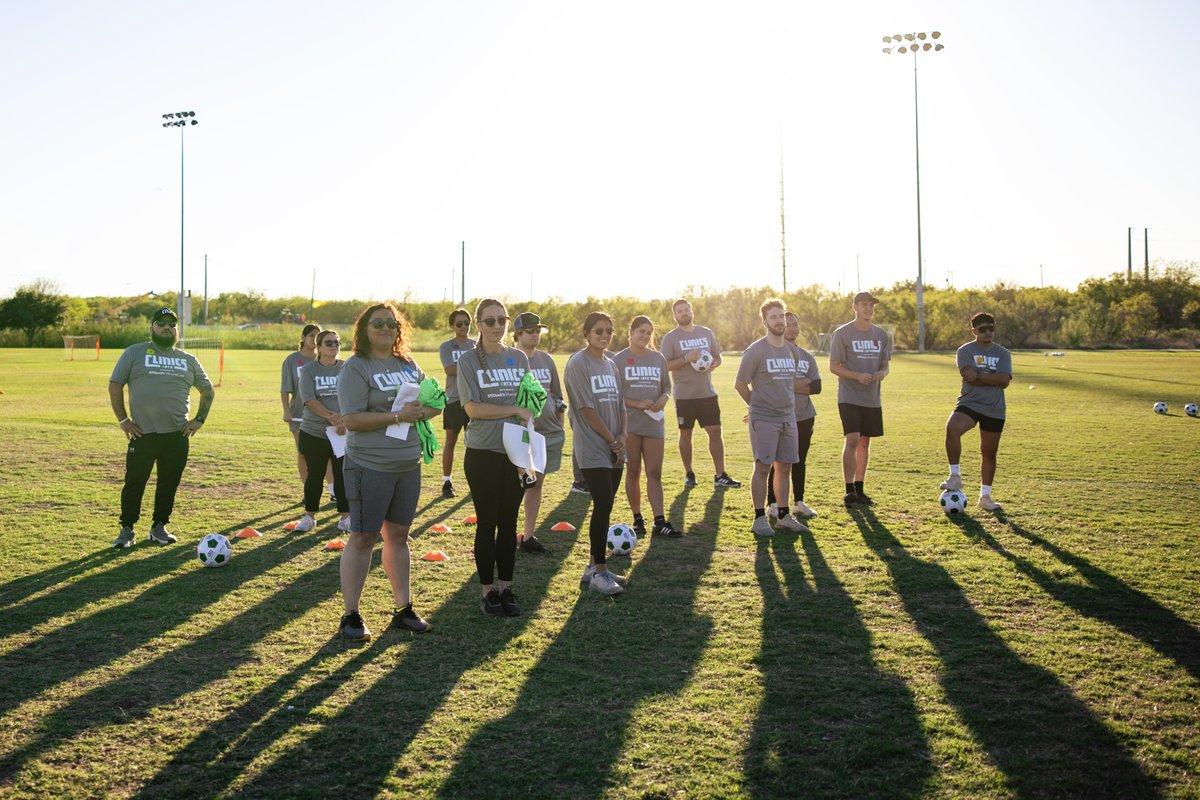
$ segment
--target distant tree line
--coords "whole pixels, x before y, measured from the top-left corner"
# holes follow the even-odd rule
[[[1119,274],[1086,280],[1073,291],[1054,287],[1023,287],[1003,281],[984,289],[925,288],[926,349],[949,350],[964,342],[971,314],[984,309],[998,317],[997,340],[1011,348],[1200,347],[1200,265],[1192,261],[1157,264],[1149,278]],[[0,305],[0,346],[60,346],[62,334],[100,334],[102,347],[123,347],[146,338],[146,323],[155,308],[175,306],[176,294],[78,298],[61,295],[44,280],[20,288]],[[222,335],[228,347],[279,349],[295,346],[299,328],[306,320],[345,330],[369,303],[365,300],[315,301],[302,297],[269,298],[258,292],[228,292],[209,300],[208,325],[202,325],[199,302],[193,298],[194,321],[187,336]],[[761,335],[758,308],[763,299],[780,295],[801,321],[802,341],[810,342],[849,319],[852,294],[814,286],[782,294],[770,288],[689,289],[684,295],[693,303],[697,322],[715,329],[725,349],[741,350]],[[527,310],[536,312],[550,328],[542,344],[552,351],[571,351],[581,346],[583,321],[590,310],[608,311],[617,325],[615,348],[626,345],[628,321],[642,313],[654,320],[659,337],[673,326],[672,298],[647,299],[621,296],[569,302],[553,298],[534,303],[504,297],[511,315]],[[916,350],[918,328],[914,283],[904,282],[871,291],[881,300],[876,322],[894,327],[897,349]],[[405,297],[396,300],[417,330],[418,349],[429,349],[448,335],[447,316],[458,305],[450,301],[424,302]]]

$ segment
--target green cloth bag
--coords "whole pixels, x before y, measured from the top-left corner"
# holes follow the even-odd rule
[[[419,389],[418,402],[424,406],[439,409],[444,409],[446,404],[446,395],[437,379],[432,377],[427,377],[420,382]],[[427,464],[431,462],[439,448],[437,437],[429,420],[423,419],[415,423],[417,433],[421,443],[423,462]]]

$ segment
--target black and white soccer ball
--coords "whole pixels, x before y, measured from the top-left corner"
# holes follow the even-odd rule
[[[714,359],[710,351],[706,350],[700,350],[697,359],[691,363],[692,368],[698,372],[704,372],[711,368],[714,361]]]
[[[611,526],[608,531],[606,543],[608,555],[630,555],[636,546],[637,538],[636,533],[630,525],[623,523],[618,523]]]
[[[1185,405],[1184,410],[1187,415],[1191,417],[1195,417],[1200,416],[1200,407],[1198,407],[1196,403],[1192,402]]]
[[[1168,410],[1168,406],[1165,402],[1159,401],[1154,404],[1153,409],[1155,413],[1160,414],[1166,414]]]
[[[228,563],[232,553],[232,549],[229,541],[225,536],[218,534],[209,534],[202,538],[197,548],[197,555],[201,563],[206,567],[221,567]]]
[[[951,489],[942,492],[939,499],[940,506],[944,513],[951,516],[961,514],[965,512],[967,501],[966,497],[962,491]]]

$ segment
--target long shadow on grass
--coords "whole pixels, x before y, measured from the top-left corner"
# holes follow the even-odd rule
[[[442,797],[598,797],[611,788],[611,771],[626,742],[633,712],[647,698],[676,694],[689,682],[709,639],[713,622],[693,610],[699,582],[709,567],[716,536],[654,539],[632,573],[626,593],[610,599],[585,590],[561,631],[530,672],[512,710],[506,716],[482,727],[465,745],[449,778],[438,790]],[[692,768],[692,753],[684,747],[659,756],[684,759],[672,767],[648,758],[656,768],[682,775]],[[725,495],[716,490],[705,507],[704,518],[716,531]]]
[[[286,584],[267,601],[256,604],[201,636],[156,658],[113,681],[93,689],[38,721],[35,733],[17,749],[0,759],[0,782],[9,779],[28,761],[86,731],[121,724],[149,715],[156,709],[172,704],[185,695],[208,687],[239,669],[260,662],[253,648],[260,638],[305,612],[338,590],[338,562],[330,561]]]
[[[548,554],[518,560],[514,583],[524,615],[518,618],[485,617],[479,611],[480,589],[475,574],[427,618],[435,627],[433,632],[414,637],[387,632],[334,674],[287,701],[300,710],[315,709],[335,694],[346,681],[380,659],[398,641],[413,641],[405,654],[366,690],[348,702],[335,716],[318,718],[319,725],[237,791],[248,796],[297,796],[344,797],[350,786],[352,796],[374,796],[388,780],[396,761],[466,672],[491,659],[525,631],[545,595],[550,582],[571,551],[570,540],[561,537]],[[236,780],[255,759],[298,728],[313,728],[313,721],[301,715],[270,708],[263,717],[263,704],[276,703],[298,678],[288,677],[204,732],[198,740],[179,754],[171,764],[188,765],[189,781],[176,777],[170,764],[153,779],[154,794],[212,796]],[[207,764],[214,749],[222,750],[220,769],[209,769],[197,778],[197,765]],[[564,501],[545,518],[556,518],[568,503]],[[223,745],[241,735],[235,749]]]
[[[771,540],[759,541],[755,569],[763,596],[762,649],[758,661],[765,685],[765,695],[748,750],[746,775],[749,791],[756,797],[915,797],[932,771],[928,743],[921,728],[913,696],[901,679],[877,670],[873,662],[871,636],[847,592],[827,564],[812,534],[800,534],[812,584],[805,581],[804,568],[796,552],[796,537],[779,534]]]
[[[96,564],[110,560],[109,556],[102,552],[92,552],[71,560],[56,564],[46,569],[0,584],[0,610],[23,603],[26,598],[49,587],[58,586],[78,575],[87,572]]]
[[[972,733],[1004,775],[1009,787],[1020,797],[1142,798],[1159,796],[1158,786],[1144,774],[1104,724],[1047,669],[1024,662],[982,619],[960,587],[940,565],[915,558],[870,510],[856,508],[852,513],[864,539],[886,567],[907,612],[924,638],[935,648],[944,668],[940,684]]]
[[[1030,578],[1048,594],[1081,614],[1111,625],[1175,661],[1195,677],[1200,679],[1200,633],[1191,625],[1141,591],[1132,588],[1109,573],[1095,566],[1085,559],[1061,548],[1042,537],[1027,531],[1011,520],[998,514],[998,519],[1014,533],[1046,551],[1087,581],[1088,585],[1081,585],[1073,580],[1063,581],[1023,558],[1009,551],[976,521],[966,518],[961,523],[966,532],[977,537]]]

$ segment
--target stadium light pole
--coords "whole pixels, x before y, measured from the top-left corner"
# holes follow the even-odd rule
[[[916,160],[917,260],[918,264],[916,290],[916,300],[918,319],[918,352],[923,353],[925,349],[925,327],[923,285],[923,262],[920,199],[919,136],[919,118],[917,56],[919,51],[941,51],[945,45],[931,40],[939,40],[942,34],[938,31],[888,35],[883,37],[884,44],[889,46],[883,48],[884,55],[895,53],[903,55],[910,51],[913,55],[914,75],[914,113]]]
[[[180,141],[181,193],[180,206],[181,210],[180,241],[180,284],[179,295],[177,299],[177,315],[179,326],[178,336],[181,340],[184,335],[184,297],[185,293],[184,284],[184,138],[184,132],[189,125],[194,126],[198,124],[194,110],[162,114],[164,128],[176,127],[180,128]]]

